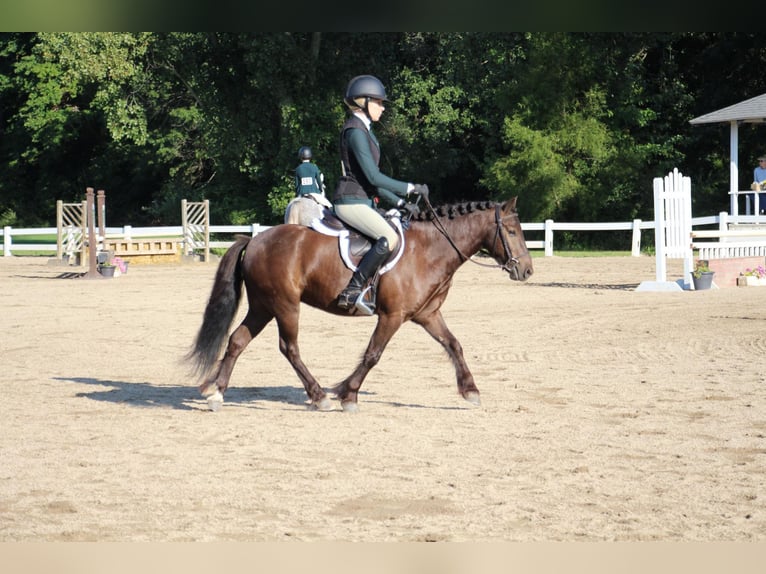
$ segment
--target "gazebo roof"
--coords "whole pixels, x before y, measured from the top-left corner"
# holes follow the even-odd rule
[[[758,123],[766,121],[766,94],[760,95],[733,105],[709,113],[690,120],[692,125],[702,124],[730,122],[735,121],[749,123]]]

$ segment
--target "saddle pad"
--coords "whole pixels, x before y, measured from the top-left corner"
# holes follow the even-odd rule
[[[356,271],[357,267],[351,255],[350,245],[351,241],[350,237],[352,232],[344,225],[342,221],[333,214],[328,214],[326,211],[323,219],[316,218],[312,220],[310,227],[316,231],[325,235],[337,237],[339,242],[340,255],[345,265],[352,271]],[[396,210],[391,210],[386,215],[390,215],[392,211],[397,215],[389,217],[388,221],[396,231],[399,238],[399,246],[395,252],[379,270],[380,276],[393,268],[402,256],[405,245],[405,237],[400,218]],[[357,232],[353,231],[354,235],[361,235]]]

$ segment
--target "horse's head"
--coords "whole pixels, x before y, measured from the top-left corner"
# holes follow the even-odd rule
[[[498,204],[495,208],[495,228],[486,246],[489,253],[509,275],[512,280],[525,281],[533,274],[533,263],[527,248],[523,232],[516,208],[517,196],[502,204]]]

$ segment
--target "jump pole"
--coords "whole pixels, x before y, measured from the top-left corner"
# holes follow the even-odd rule
[[[88,237],[88,250],[89,268],[84,277],[87,279],[101,279],[104,277],[97,271],[97,241],[95,227],[95,219],[94,190],[91,186],[86,189],[86,206]]]
[[[97,220],[99,231],[99,248],[103,247],[102,243],[105,239],[105,227],[106,229],[105,220],[106,216],[105,209],[105,194],[104,190],[98,190],[96,196]]]

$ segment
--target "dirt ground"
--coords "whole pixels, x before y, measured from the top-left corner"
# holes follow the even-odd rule
[[[199,327],[216,266],[203,264],[134,265],[120,278],[99,280],[61,277],[73,269],[51,264],[47,258],[0,258],[0,359],[4,376],[0,446],[0,542],[109,541],[285,541],[766,541],[766,288],[751,287],[692,292],[636,292],[638,282],[654,279],[654,258],[535,258],[535,275],[525,284],[514,283],[499,271],[466,263],[458,272],[443,311],[448,324],[460,340],[482,395],[482,407],[472,407],[457,395],[453,369],[441,347],[416,325],[404,325],[362,387],[359,414],[308,411],[303,388],[278,349],[273,324],[251,343],[237,365],[222,410],[210,413],[181,361]],[[302,314],[301,350],[306,363],[326,388],[345,377],[359,359],[374,325],[374,318],[343,319],[305,307]],[[670,280],[680,277],[680,261],[669,261]]]

